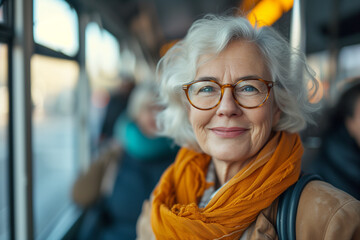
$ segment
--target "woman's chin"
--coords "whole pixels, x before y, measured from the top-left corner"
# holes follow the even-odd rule
[[[217,150],[213,152],[210,154],[214,160],[219,161],[231,163],[234,162],[245,162],[249,158],[248,154],[244,154],[244,151],[234,151],[234,149],[227,149],[229,150],[223,149],[225,150]]]

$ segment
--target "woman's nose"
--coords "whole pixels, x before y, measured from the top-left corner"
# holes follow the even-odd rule
[[[224,91],[224,93],[221,101],[217,109],[217,111],[216,113],[221,116],[229,116],[227,117],[235,116],[243,114],[242,113],[241,107],[237,104],[233,96],[232,91],[230,88],[225,88]]]

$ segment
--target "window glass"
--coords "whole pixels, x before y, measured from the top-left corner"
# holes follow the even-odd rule
[[[76,95],[75,90],[79,73],[79,67],[77,63],[73,61],[34,55],[31,60],[31,67],[32,79],[31,90],[33,110],[32,130],[33,140],[34,199],[35,237],[41,239],[48,234],[61,220],[64,210],[71,206],[72,202],[70,194],[72,185],[76,176],[77,171],[76,150],[76,117],[75,113],[76,99]]]
[[[359,76],[360,74],[360,69],[359,65],[360,61],[360,44],[355,44],[357,45],[352,45],[344,47],[340,50],[339,55],[339,76],[340,80],[351,77]]]
[[[78,20],[76,12],[65,1],[59,0],[34,0],[34,41],[39,44],[43,45],[54,50],[62,52],[70,56],[74,56],[77,52],[79,47],[78,44]]]
[[[120,47],[115,37],[105,30],[101,29],[96,23],[92,22],[87,25],[85,34],[86,58],[86,69],[90,80],[91,90],[90,128],[90,131],[92,144],[96,145],[97,140],[103,119],[103,115],[109,100],[111,89],[115,89],[120,82],[118,78],[118,75],[120,71]],[[134,61],[132,60],[127,62]]]
[[[4,23],[4,5],[0,5],[0,23]],[[1,3],[1,0],[0,1]]]
[[[8,132],[9,124],[8,126],[9,110],[8,73],[8,50],[7,45],[0,43],[0,239],[2,240],[9,239],[9,205],[8,198],[9,194],[8,189],[8,143]]]
[[[325,51],[314,53],[308,56],[308,62],[311,67],[315,72],[318,79],[321,80],[324,93],[325,100],[330,101],[330,104],[333,104],[333,102],[337,96],[337,85],[345,79],[358,76],[360,75],[360,70],[359,66],[360,58],[360,43],[355,45],[350,45],[339,49],[339,52],[336,73],[331,66],[331,56],[329,51]],[[336,77],[336,79],[332,78]]]
[[[86,28],[86,45],[86,59],[87,69],[91,78],[94,79],[102,79],[98,82],[103,82],[106,86],[110,86],[114,83],[112,82],[114,78],[118,73],[119,69],[120,53],[120,48],[118,42],[114,36],[104,29],[100,29],[96,23],[90,23]]]

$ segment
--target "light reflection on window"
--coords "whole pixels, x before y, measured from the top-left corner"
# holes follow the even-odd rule
[[[9,116],[9,102],[8,79],[8,49],[7,45],[0,43],[0,239],[9,239],[9,205],[8,198],[9,194],[8,189],[8,143],[8,130],[9,126],[8,122]]]
[[[98,25],[92,22],[87,25],[85,34],[86,44],[85,42],[86,50],[86,59],[87,69],[89,73],[91,79],[95,79],[100,80],[95,82],[101,83],[107,86],[113,87],[114,86],[112,82],[119,72],[120,62],[120,48],[118,43],[114,36],[104,29],[100,29]]]
[[[2,4],[0,7],[0,23],[3,23],[4,21],[4,7]]]
[[[358,76],[360,75],[360,70],[359,66],[360,58],[360,44],[346,46],[340,49],[337,66],[338,65],[335,82],[331,82],[331,78],[335,77],[330,74],[333,73],[331,66],[331,56],[329,51],[324,51],[313,53],[307,56],[307,60],[310,66],[315,72],[318,79],[321,80],[323,89],[324,95],[325,100],[330,102],[331,105],[337,96],[338,92],[336,87],[338,83],[345,79]]]
[[[75,10],[70,8],[70,7],[65,1],[59,0],[34,0],[34,41],[39,44],[43,45],[57,51],[63,52],[68,55],[73,56],[78,52],[78,19]]]
[[[91,88],[91,94],[90,125],[90,131],[92,144],[96,145],[103,118],[104,112],[110,97],[110,90],[116,88],[120,82],[118,76],[121,67],[120,62],[120,47],[115,37],[105,30],[100,28],[96,23],[92,22],[87,25],[85,34],[86,58],[86,69],[89,77]]]
[[[339,53],[339,64],[338,62],[339,68],[339,73],[338,75],[340,76],[341,80],[347,78],[360,76],[360,69],[359,65],[360,59],[360,44],[355,44],[357,45],[352,45],[341,48],[340,52]]]
[[[76,126],[75,117],[76,95],[75,90],[79,73],[79,67],[77,63],[73,61],[59,59],[36,55],[34,55],[31,60],[32,83],[31,90],[33,110],[33,124],[32,128],[33,138],[34,197],[35,233],[36,238],[42,235],[46,235],[45,231],[51,230],[57,222],[63,212],[72,202],[71,198],[69,194],[75,177],[77,172],[76,149]]]

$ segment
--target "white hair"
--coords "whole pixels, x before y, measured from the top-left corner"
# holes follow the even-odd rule
[[[130,118],[134,120],[137,120],[141,115],[141,114],[145,107],[149,106],[149,104],[156,104],[159,102],[158,95],[158,90],[157,86],[154,81],[149,80],[138,84],[134,89],[129,97],[129,100],[127,108],[127,113]]]
[[[248,20],[242,17],[206,15],[205,17],[194,22],[184,39],[180,41],[171,48],[158,63],[157,70],[157,76],[160,83],[160,98],[167,108],[158,115],[158,122],[161,134],[173,138],[177,144],[199,150],[195,135],[188,118],[189,105],[181,85],[194,80],[199,64],[199,57],[205,54],[219,54],[233,40],[239,40],[248,41],[256,44],[263,56],[267,67],[275,84],[273,89],[275,102],[282,112],[280,119],[274,130],[279,131],[297,132],[305,128],[308,123],[313,123],[311,114],[318,108],[309,102],[309,86],[313,87],[313,94],[317,92],[318,84],[306,63],[305,56],[291,48],[286,40],[278,33],[270,27],[253,27]],[[301,71],[292,71],[296,68]]]

